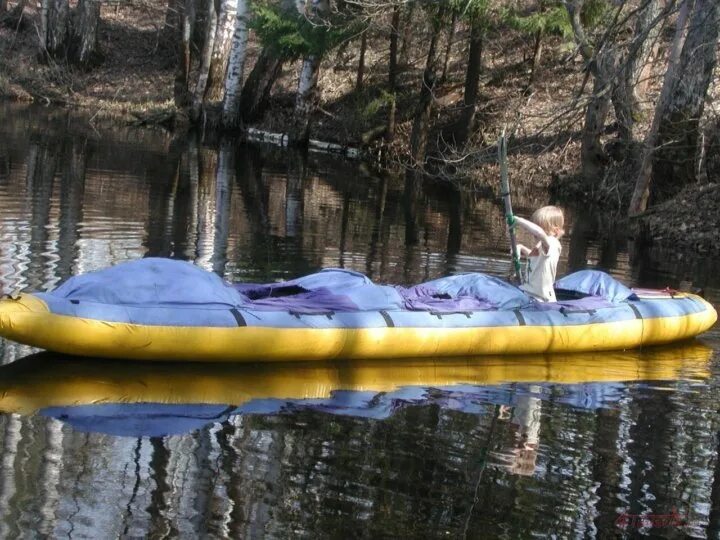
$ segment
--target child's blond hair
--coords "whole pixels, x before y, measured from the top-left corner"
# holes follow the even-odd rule
[[[531,221],[538,225],[547,233],[553,232],[553,230],[562,229],[564,225],[564,214],[562,209],[556,206],[544,206],[535,211],[531,217]]]

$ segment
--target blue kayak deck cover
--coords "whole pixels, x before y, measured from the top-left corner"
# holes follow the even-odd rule
[[[145,313],[142,320],[157,320],[156,325],[168,320],[195,326],[235,325],[231,313],[233,309],[264,311],[318,312],[425,311],[444,313],[497,310],[557,310],[568,304],[562,302],[542,304],[534,300],[517,287],[498,278],[480,273],[470,273],[448,276],[410,287],[378,285],[361,273],[343,269],[328,269],[289,281],[266,284],[245,283],[229,284],[214,273],[206,271],[188,262],[161,258],[145,258],[70,278],[53,291],[39,294],[53,313],[120,320],[139,311]],[[593,309],[634,300],[634,293],[611,276],[600,271],[586,270],[566,276],[557,282],[557,288],[575,293],[574,308]]]

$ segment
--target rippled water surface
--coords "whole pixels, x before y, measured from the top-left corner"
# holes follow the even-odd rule
[[[715,328],[700,340],[665,348],[626,352],[507,358],[497,357],[257,366],[149,364],[61,358],[0,339],[0,537],[110,538],[114,537],[341,538],[516,538],[539,537],[606,538],[622,535],[715,538],[720,530],[720,464],[718,457],[720,418],[720,333]],[[502,213],[496,201],[372,174],[366,168],[317,154],[306,156],[191,136],[175,139],[161,132],[131,128],[101,129],[64,111],[0,105],[0,283],[3,292],[52,289],[66,277],[145,256],[165,256],[192,261],[233,281],[274,281],[333,266],[362,271],[378,282],[407,284],[465,270],[503,275],[510,269]],[[560,272],[588,266],[605,268],[628,284],[700,289],[717,306],[720,301],[717,261],[649,252],[631,254],[622,231],[597,235],[611,224],[580,214],[571,217],[573,233],[564,239]],[[545,202],[529,191],[513,194],[521,213]]]

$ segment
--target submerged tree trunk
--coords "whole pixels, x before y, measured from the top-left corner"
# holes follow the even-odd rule
[[[240,111],[241,97],[241,87],[247,50],[248,37],[247,18],[247,12],[248,4],[247,0],[237,0],[235,24],[225,85],[225,93],[223,102],[222,123],[225,128],[233,128],[240,125],[241,117]]]
[[[70,55],[73,62],[83,67],[88,67],[96,61],[100,53],[98,46],[98,29],[100,18],[100,4],[99,0],[80,0],[74,14]]]
[[[480,77],[482,64],[483,32],[480,24],[474,23],[471,28],[467,68],[464,87],[463,106],[460,125],[456,142],[460,145],[466,144],[471,137],[474,130],[475,119],[477,107],[478,88]]]
[[[391,21],[390,47],[388,73],[388,83],[391,100],[388,113],[388,118],[385,139],[389,142],[393,140],[395,135],[396,119],[397,85],[398,57],[399,26],[400,22],[400,6],[395,4]]]
[[[429,128],[429,122],[432,111],[433,101],[433,92],[437,78],[436,70],[437,64],[437,46],[442,27],[440,22],[443,18],[444,8],[441,7],[437,17],[433,24],[432,34],[428,50],[425,69],[423,74],[421,91],[418,106],[415,115],[410,141],[411,150],[410,151],[411,163],[413,167],[420,167],[424,164]]]
[[[178,9],[177,13],[176,40],[176,64],[174,86],[174,100],[177,107],[185,107],[189,102],[189,76],[192,56],[191,41],[195,23],[194,0],[180,0],[175,4]]]
[[[659,125],[657,147],[653,168],[653,185],[651,191],[651,198],[655,203],[667,200],[679,192],[686,185],[697,180],[696,163],[700,133],[699,123],[717,60],[717,50],[720,22],[720,2],[716,0],[695,0],[695,8],[688,25],[688,34],[681,53],[679,71],[682,77],[674,82],[667,106],[662,112]]]
[[[222,100],[225,87],[226,72],[228,68],[229,60],[236,30],[237,14],[240,2],[246,4],[245,0],[221,0],[210,64],[207,85],[204,98],[204,102],[218,102]]]
[[[205,40],[200,59],[200,64],[195,87],[193,94],[191,115],[192,121],[197,121],[200,115],[203,104],[203,99],[207,84],[213,48],[214,48],[217,24],[217,19],[214,0],[207,0],[206,4],[205,35]]]

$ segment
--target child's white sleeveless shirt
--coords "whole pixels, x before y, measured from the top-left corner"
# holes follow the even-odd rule
[[[548,248],[545,254],[542,243],[539,244],[540,255],[529,257],[530,265],[529,275],[527,281],[520,287],[527,293],[539,300],[545,302],[555,302],[556,298],[553,286],[556,276],[556,272],[561,250],[561,245],[559,240],[553,236],[549,236],[547,240],[548,242]]]

